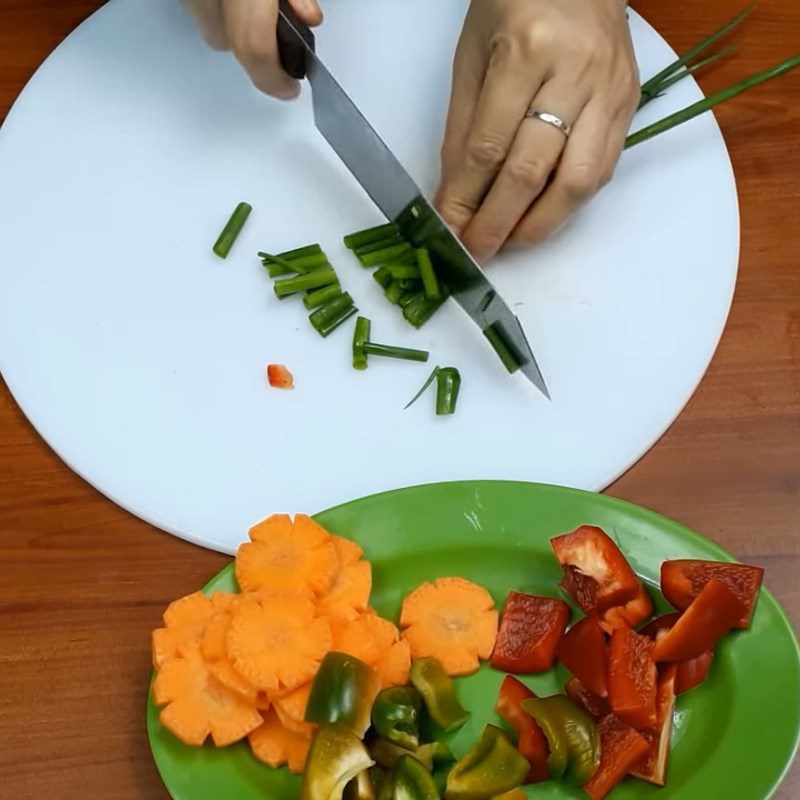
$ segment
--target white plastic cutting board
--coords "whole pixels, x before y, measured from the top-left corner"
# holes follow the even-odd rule
[[[613,184],[552,243],[499,258],[491,274],[523,321],[554,399],[549,403],[521,377],[509,377],[458,307],[448,307],[420,332],[412,331],[340,244],[341,234],[382,221],[379,214],[312,126],[309,95],[289,106],[266,99],[253,90],[230,57],[204,48],[177,1],[112,0],[63,43],[28,84],[0,133],[0,369],[19,404],[44,438],[73,469],[121,506],[175,535],[230,552],[252,522],[276,510],[317,510],[357,496],[410,484],[453,479],[522,479],[600,490],[627,469],[658,439],[690,397],[712,357],[726,319],[735,282],[738,253],[738,213],[734,180],[725,146],[712,115],[625,154]],[[331,0],[317,43],[322,57],[425,190],[435,187],[452,55],[466,3],[461,0]],[[430,366],[375,359],[364,374],[350,369],[350,325],[324,341],[311,329],[300,300],[278,301],[254,253],[278,250],[321,241],[380,341],[431,349]],[[457,415],[435,418],[432,394],[402,411],[434,364],[456,364],[464,380]],[[643,76],[651,74],[674,57],[670,47],[633,11],[631,22]],[[252,202],[254,214],[226,262],[211,256],[211,243],[239,200]],[[635,127],[696,100],[700,90],[688,80],[643,112]],[[294,392],[269,390],[263,373],[268,361],[287,364],[297,378]]]

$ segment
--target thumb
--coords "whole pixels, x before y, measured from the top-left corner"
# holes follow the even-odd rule
[[[317,0],[290,0],[291,7],[305,23],[311,26],[318,26],[323,20],[323,14]]]

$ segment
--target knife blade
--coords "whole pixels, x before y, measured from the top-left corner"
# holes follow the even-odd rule
[[[279,9],[278,42],[282,65],[293,78],[307,78],[311,87],[314,118],[316,127],[365,191],[389,220],[398,224],[402,234],[419,246],[427,247],[434,257],[438,273],[458,304],[484,333],[490,328],[500,338],[525,376],[549,399],[549,392],[521,323],[494,287],[482,269],[452,232],[401,164],[316,54],[314,34],[293,11],[287,0],[281,0]]]

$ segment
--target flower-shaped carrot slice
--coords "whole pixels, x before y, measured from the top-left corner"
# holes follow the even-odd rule
[[[400,620],[404,638],[410,645],[412,658],[436,657],[440,662],[448,675],[466,675],[478,670],[479,659],[489,659],[497,637],[498,615],[491,597],[485,589],[463,578],[439,578],[433,583],[424,583],[408,595],[403,602]]]
[[[264,715],[263,724],[249,735],[248,742],[255,757],[275,769],[286,764],[293,773],[299,774],[303,770],[310,745],[310,736],[305,736],[289,730],[282,724],[274,710],[271,710]]]
[[[312,679],[324,654],[330,650],[331,640],[330,624],[327,619],[315,616],[315,609],[311,602],[294,598],[274,599],[237,604],[233,611],[227,642],[228,654],[235,668],[254,688],[268,692],[291,690]]]
[[[261,714],[239,694],[225,687],[210,672],[208,666],[199,653],[199,648],[183,657],[171,659],[164,663],[153,683],[153,697],[156,704],[164,707],[160,714],[161,723],[185,744],[200,746],[210,734],[217,747],[226,746],[243,738],[261,725]]]
[[[320,598],[317,605],[318,613],[336,620],[347,621],[354,620],[367,609],[372,586],[371,566],[368,561],[360,560],[353,563],[340,566],[327,593]]]

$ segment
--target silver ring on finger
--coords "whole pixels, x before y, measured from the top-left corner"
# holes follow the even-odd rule
[[[557,129],[568,138],[572,130],[572,126],[563,121],[562,119],[553,113],[532,108],[525,113],[525,118],[538,120]]]

